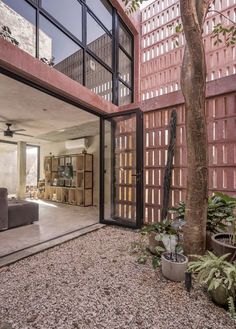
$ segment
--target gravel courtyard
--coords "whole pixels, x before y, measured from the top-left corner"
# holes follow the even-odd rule
[[[0,269],[0,328],[9,329],[13,328],[24,329],[36,328],[47,329],[101,329],[147,329],[186,329],[231,329],[236,328],[236,323],[232,321],[224,310],[214,305],[201,290],[196,288],[189,294],[184,290],[183,285],[170,282],[161,277],[159,270],[154,271],[150,263],[143,265],[137,264],[137,254],[132,253],[130,249],[131,243],[139,240],[139,234],[131,230],[112,227],[106,227],[99,230],[19,262],[11,266]]]

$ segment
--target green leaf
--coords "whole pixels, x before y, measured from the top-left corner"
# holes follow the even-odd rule
[[[154,269],[158,268],[160,266],[161,262],[160,257],[154,256],[152,259],[152,265]]]
[[[155,252],[156,250],[157,254],[160,254],[164,252],[165,250],[166,249],[160,246],[156,246],[158,247],[155,247]]]
[[[141,264],[145,264],[147,261],[147,257],[148,259],[147,255],[141,255],[137,260],[138,263]]]

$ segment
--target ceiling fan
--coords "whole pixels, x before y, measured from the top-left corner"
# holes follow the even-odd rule
[[[5,123],[7,127],[5,130],[0,130],[0,132],[3,132],[4,136],[7,137],[13,137],[15,135],[19,135],[29,137],[34,137],[34,136],[26,134],[21,133],[19,133],[27,130],[23,129],[15,129],[13,130],[11,129],[12,123]]]

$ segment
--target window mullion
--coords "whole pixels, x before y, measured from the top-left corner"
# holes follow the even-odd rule
[[[118,59],[119,47],[118,43],[119,31],[119,25],[117,12],[114,8],[113,11],[113,29],[112,50],[112,55],[113,61],[112,65],[113,77],[112,85],[113,93],[113,103],[117,105],[118,105],[119,94],[118,75]]]

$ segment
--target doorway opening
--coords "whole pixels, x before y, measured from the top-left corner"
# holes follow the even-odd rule
[[[10,225],[0,232],[2,244],[0,258],[18,251],[56,238],[98,223],[121,225],[136,228],[142,225],[143,212],[142,207],[143,202],[142,177],[142,112],[137,109],[104,115],[94,113],[92,109],[88,111],[76,104],[57,97],[48,90],[44,91],[29,83],[5,74],[0,74],[1,86],[0,92],[2,95],[0,103],[1,138],[0,145],[11,145],[15,152],[10,164],[14,167],[11,171],[17,183],[15,190],[10,187],[8,182],[4,183],[0,175],[1,188],[5,188],[16,193],[9,193],[8,204],[15,203],[22,198],[39,208],[38,216],[32,225]],[[5,136],[6,124],[11,124],[12,136]],[[18,233],[18,238],[12,243],[13,239]]]
[[[36,88],[4,74],[0,74],[0,194],[4,197],[0,197],[0,258],[5,256],[57,238],[99,223],[99,172],[100,120],[99,116],[88,112]]]

